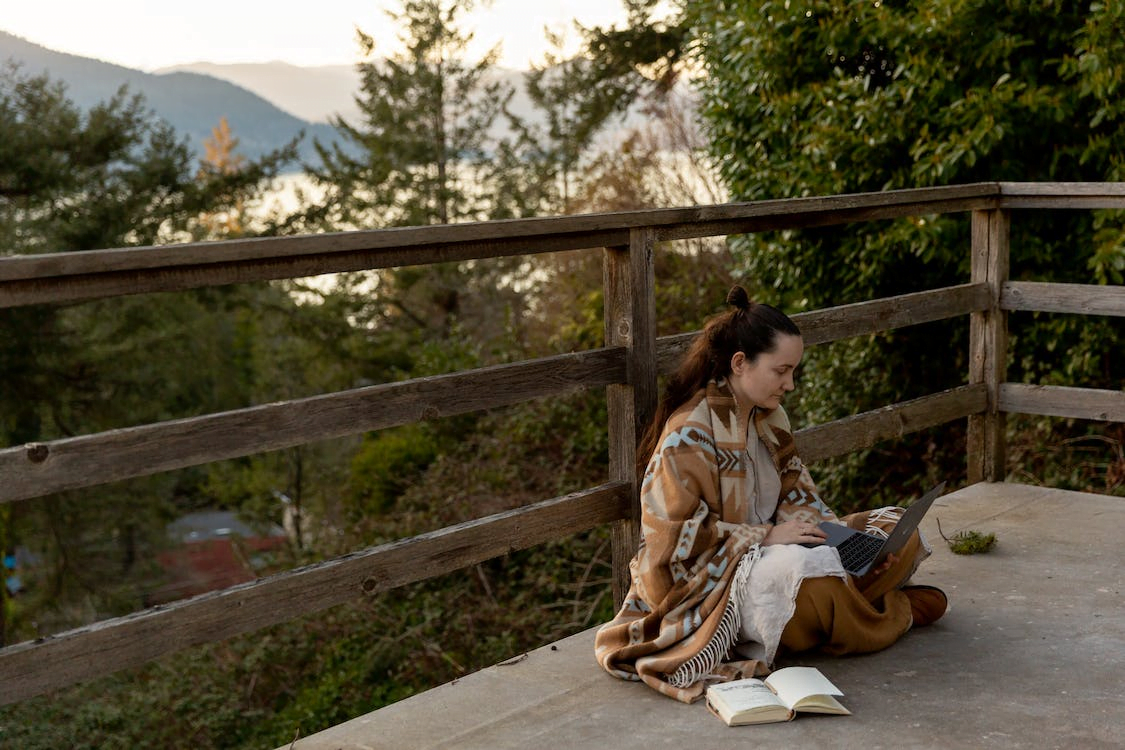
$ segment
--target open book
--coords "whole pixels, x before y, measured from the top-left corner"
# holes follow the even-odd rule
[[[843,695],[820,671],[812,667],[787,667],[774,672],[764,679],[749,678],[713,685],[706,690],[707,707],[729,726],[786,721],[793,719],[798,711],[814,713],[847,715],[851,713],[832,696]]]

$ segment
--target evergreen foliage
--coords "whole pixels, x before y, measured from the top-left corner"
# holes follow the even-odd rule
[[[145,109],[143,100],[125,91],[84,113],[69,100],[62,85],[7,65],[0,74],[0,254],[68,252],[197,238],[207,233],[205,217],[229,210],[253,196],[293,154],[288,150],[245,165],[235,174],[193,168],[187,147]],[[285,295],[276,289],[250,290],[233,288],[140,298],[126,297],[68,306],[44,305],[0,310],[0,445],[20,445],[229,408],[243,402],[245,343],[253,338],[251,320],[235,321],[242,306]],[[143,593],[152,582],[152,555],[164,545],[164,524],[192,502],[203,473],[189,471],[106,486],[95,503],[75,492],[10,506],[4,512],[6,551],[25,546],[39,561],[39,581],[15,601],[0,593],[6,643],[143,607]]]
[[[338,229],[443,224],[488,218],[493,210],[486,170],[495,143],[492,131],[513,91],[488,75],[499,53],[496,48],[474,63],[466,63],[466,47],[471,37],[459,28],[463,15],[473,7],[473,0],[404,0],[400,11],[387,11],[392,24],[402,29],[401,40],[407,50],[389,57],[359,64],[362,88],[356,98],[362,120],[352,123],[337,115],[331,122],[342,138],[328,145],[316,144],[322,163],[308,168],[326,196],[304,217],[310,224]],[[372,37],[359,30],[359,42],[366,57],[375,50]]]
[[[308,207],[283,222],[279,231],[341,230],[456,223],[526,215],[527,207],[510,203],[519,195],[512,177],[496,170],[498,164],[512,165],[502,157],[498,134],[501,116],[513,91],[493,74],[498,48],[474,63],[466,63],[466,48],[472,37],[461,29],[462,17],[475,6],[472,0],[405,0],[398,11],[388,11],[390,21],[400,28],[404,51],[381,60],[360,63],[361,87],[356,98],[362,116],[357,123],[338,117],[332,122],[341,137],[331,145],[316,143],[321,164],[306,165],[321,194]],[[448,263],[424,267],[392,269],[353,277],[354,294],[378,297],[366,306],[357,305],[356,325],[397,337],[397,349],[403,353],[436,341],[455,341],[458,325],[473,327],[484,349],[497,348],[509,333],[507,323],[522,313],[522,300],[502,283],[519,261],[501,260],[468,264]],[[372,38],[360,30],[358,39],[367,57],[375,50]],[[418,362],[410,362],[403,370],[416,374]]]
[[[589,60],[584,69],[583,81],[588,89],[585,107],[594,111],[606,107],[622,112],[638,99],[643,99],[668,93],[682,76],[691,45],[690,27],[678,7],[680,3],[666,3],[659,0],[620,0],[628,18],[624,27],[601,27],[583,28],[585,55]]]
[[[988,181],[1093,181],[1121,179],[1125,117],[1110,90],[1120,84],[1124,12],[1119,4],[953,0],[888,3],[841,0],[771,0],[755,4],[686,0],[684,7],[701,65],[702,109],[718,164],[733,197],[742,200],[836,194]],[[965,216],[947,215],[854,226],[736,237],[733,249],[753,294],[793,312],[967,282],[969,225]],[[958,385],[967,371],[967,329],[961,324],[931,324],[911,330],[814,349],[807,354],[799,400],[806,419],[817,422]],[[1125,259],[1121,212],[1017,212],[1012,221],[1011,266],[1013,279],[1121,283]],[[1044,316],[1013,316],[1010,379],[1117,388],[1125,371],[1119,345],[1121,321]],[[922,487],[937,474],[951,477],[964,469],[957,442],[932,452],[934,436],[923,433],[877,461],[888,471],[857,455],[832,478],[840,496],[856,495],[875,484]]]

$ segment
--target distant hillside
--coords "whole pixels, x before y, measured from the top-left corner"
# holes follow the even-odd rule
[[[331,115],[340,115],[350,122],[358,121],[359,111],[354,100],[360,89],[361,80],[355,66],[341,65],[331,66],[301,67],[282,62],[243,64],[220,64],[201,62],[163,68],[158,73],[183,72],[203,74],[227,81],[257,93],[281,109],[310,122],[326,123]],[[524,71],[496,68],[490,72],[515,91],[510,107],[515,114],[526,120],[536,121],[542,119],[542,115],[536,111],[524,89]],[[507,131],[498,122],[493,134],[500,137]]]
[[[354,99],[360,88],[360,77],[354,66],[340,65],[333,66],[301,67],[282,62],[242,64],[220,64],[200,62],[160,69],[159,73],[196,73],[221,79],[259,94],[280,109],[311,122],[326,123],[331,115],[340,115],[350,122],[357,122],[360,115]],[[509,107],[513,113],[526,122],[544,124],[544,114],[537,110],[526,93],[524,79],[526,71],[495,67],[490,73],[515,91]],[[629,129],[641,126],[647,119],[639,106],[634,106],[625,119],[610,122],[598,143],[608,147],[619,141]],[[499,139],[511,133],[500,117],[489,134]]]
[[[199,62],[159,69],[154,73],[161,74],[184,72],[202,74],[233,83],[257,94],[289,114],[313,123],[327,123],[330,115],[340,114],[349,120],[355,120],[358,112],[354,99],[360,87],[360,77],[354,65],[302,67],[283,62],[228,64]]]
[[[239,151],[251,158],[256,158],[287,143],[303,131],[301,159],[313,160],[312,141],[314,137],[326,142],[334,140],[337,133],[330,126],[306,120],[284,111],[258,94],[226,80],[191,72],[172,72],[164,74],[151,74],[96,60],[53,51],[0,30],[0,61],[13,60],[19,64],[23,73],[36,75],[44,73],[66,84],[68,97],[79,107],[87,109],[110,98],[124,85],[130,92],[143,95],[148,107],[173,127],[199,154],[203,154],[203,144],[223,116],[227,118],[234,136],[239,139]]]

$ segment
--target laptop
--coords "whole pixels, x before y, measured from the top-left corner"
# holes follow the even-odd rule
[[[885,560],[887,556],[899,550],[909,539],[935,500],[941,495],[946,483],[943,481],[931,489],[907,508],[894,528],[886,539],[879,536],[850,528],[837,523],[823,522],[818,527],[829,535],[824,544],[835,547],[839,553],[845,570],[853,575],[861,576]]]

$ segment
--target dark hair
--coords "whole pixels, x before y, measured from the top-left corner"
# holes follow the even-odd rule
[[[656,447],[666,421],[676,409],[685,403],[711,380],[727,377],[731,370],[731,361],[735,353],[742,352],[751,362],[761,354],[776,349],[778,334],[801,336],[800,330],[790,318],[778,309],[767,304],[752,302],[743,286],[733,286],[725,300],[733,308],[709,319],[700,334],[695,338],[677,370],[670,376],[653,419],[644,434],[637,452],[638,472],[643,471]]]

